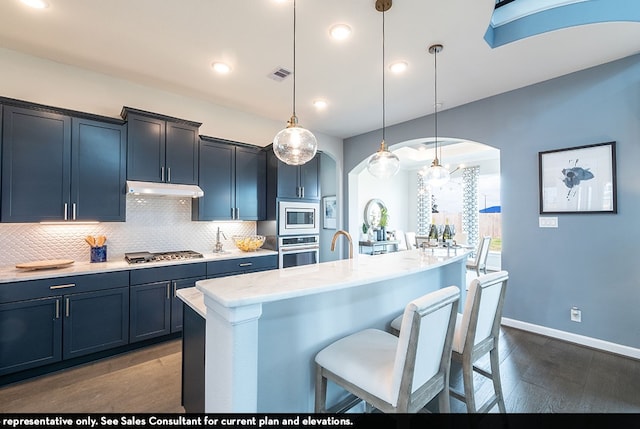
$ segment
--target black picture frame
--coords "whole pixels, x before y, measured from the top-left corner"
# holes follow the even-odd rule
[[[616,141],[539,152],[539,202],[540,214],[554,214],[577,213],[582,214],[605,213],[617,213],[616,158]]]

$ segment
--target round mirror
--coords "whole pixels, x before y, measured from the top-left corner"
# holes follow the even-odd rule
[[[364,221],[369,228],[378,228],[380,221],[382,209],[386,207],[382,201],[378,199],[372,199],[367,202],[364,211]]]

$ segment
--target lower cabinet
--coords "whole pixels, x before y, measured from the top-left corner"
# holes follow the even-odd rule
[[[206,263],[201,263],[189,264],[132,270],[130,278],[130,314],[129,339],[131,343],[182,331],[182,301],[175,295],[178,289],[195,286],[196,281],[206,279]]]
[[[0,304],[0,375],[6,374],[57,362],[62,359],[62,320],[59,315],[60,307],[60,297],[51,297]]]
[[[0,376],[45,365],[127,344],[129,327],[129,301],[128,272],[117,272],[0,284]]]
[[[129,334],[129,325],[128,321],[129,309],[129,287],[111,289],[63,296],[64,303],[63,332],[63,360],[128,344]]]
[[[267,255],[269,256],[251,257],[213,261],[207,262],[207,278],[214,278],[247,273],[277,269],[278,260],[276,255]]]

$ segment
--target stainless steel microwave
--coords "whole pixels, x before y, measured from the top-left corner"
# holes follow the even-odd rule
[[[319,202],[307,202],[279,201],[278,224],[278,236],[293,235],[300,235],[319,234],[320,208]]]

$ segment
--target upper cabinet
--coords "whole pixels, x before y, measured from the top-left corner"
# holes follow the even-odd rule
[[[126,175],[126,126],[118,119],[95,117],[88,118],[72,116],[73,112],[45,108],[21,102],[19,107],[15,105],[5,105],[3,110],[2,133],[2,222],[74,221],[125,221],[125,201],[124,190]]]
[[[319,200],[321,198],[319,173],[320,171],[319,153],[312,159],[303,165],[297,166],[288,165],[277,158],[271,147],[267,148],[267,192],[268,200],[275,198]]]
[[[201,136],[199,159],[199,185],[204,191],[203,197],[192,200],[192,220],[262,220],[265,216],[265,153],[258,147],[246,145],[209,137]]]
[[[125,106],[122,110],[121,116],[128,122],[128,137],[127,180],[158,182],[195,185],[198,181],[198,154],[199,132],[200,123],[180,119],[135,109]]]

